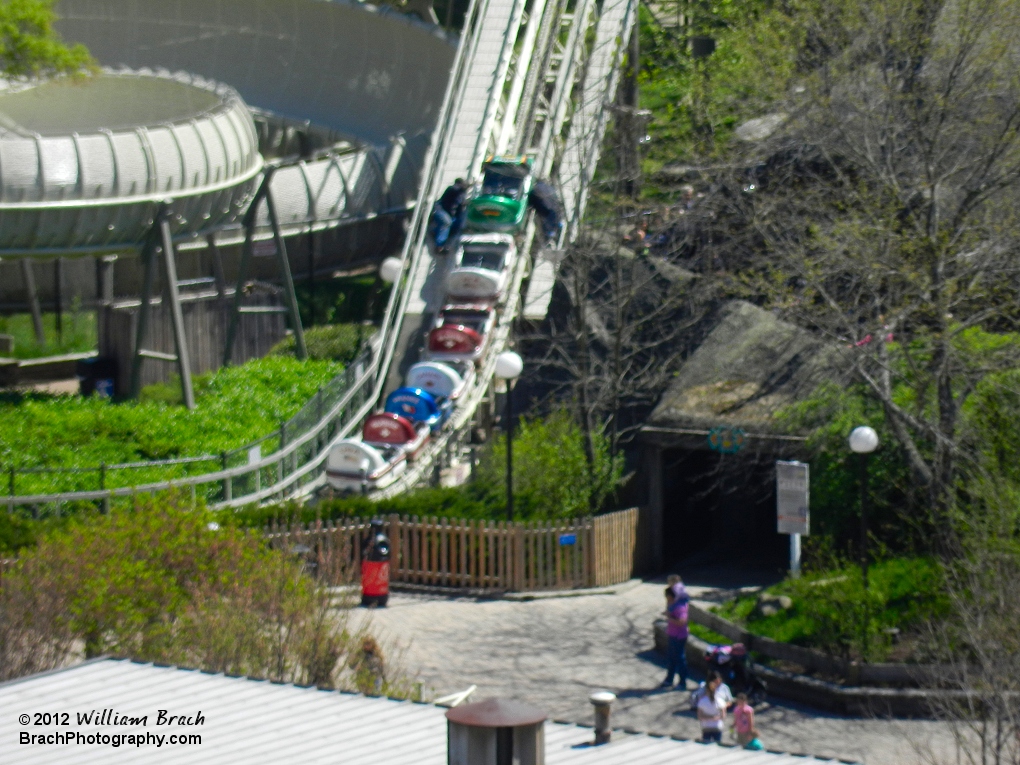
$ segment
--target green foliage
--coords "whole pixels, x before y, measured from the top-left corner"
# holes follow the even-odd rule
[[[847,442],[850,432],[859,425],[869,425],[877,430],[880,441],[880,449],[868,458],[869,496],[872,534],[882,542],[899,551],[907,550],[913,540],[909,532],[910,522],[901,514],[912,506],[911,498],[912,484],[904,461],[879,405],[859,384],[845,387],[833,383],[822,384],[811,396],[776,413],[777,424],[786,431],[809,433],[806,449],[810,455],[810,498],[812,533],[833,539],[840,548],[856,539],[860,505],[859,457],[850,451]]]
[[[37,525],[17,514],[0,511],[0,557],[4,557],[14,553],[23,548],[33,545],[36,541]]]
[[[8,316],[0,316],[0,334],[11,334],[14,339],[14,358],[24,359],[79,352],[87,352],[96,349],[97,339],[94,312],[82,312],[79,301],[75,299],[70,312],[63,315],[62,338],[58,341],[56,326],[56,313],[43,313],[43,326],[46,342],[41,345],[37,344],[31,314],[16,314]]]
[[[690,634],[710,644],[717,645],[727,645],[733,642],[724,636],[708,628],[693,622],[689,622],[689,630]]]
[[[866,612],[868,616],[868,660],[879,660],[888,653],[890,645],[884,629],[895,627],[903,631],[918,630],[930,620],[944,615],[948,607],[943,571],[940,564],[929,558],[892,558],[869,566],[869,588],[865,592],[859,568],[846,563],[807,574],[798,579],[788,579],[765,592],[791,596],[793,609],[769,617],[755,613],[756,596],[746,596],[726,604],[719,610],[720,615],[744,625],[750,631],[776,640],[820,649],[845,658],[861,657]]]
[[[716,41],[716,51],[706,59],[696,60],[691,56],[687,38],[678,36],[676,29],[662,28],[647,8],[640,8],[642,63],[640,81],[642,106],[653,111],[649,132],[652,138],[647,170],[653,170],[663,163],[686,158],[693,154],[716,153],[724,148],[741,121],[766,114],[774,103],[783,97],[795,69],[797,52],[805,31],[794,20],[795,7],[758,0],[725,0],[717,2],[661,6],[661,14],[668,19],[680,12],[693,15],[691,34],[712,36]]]
[[[0,67],[6,75],[13,77],[30,77],[74,74],[94,67],[94,63],[83,45],[67,47],[53,28],[55,17],[52,0],[1,0],[0,5]]]
[[[318,388],[343,370],[338,363],[319,361],[300,362],[279,355],[251,361],[241,366],[224,368],[195,379],[197,409],[190,411],[176,404],[180,391],[173,385],[153,386],[139,402],[112,403],[103,399],[31,394],[9,396],[0,402],[0,416],[5,425],[0,431],[0,465],[96,468],[101,461],[108,464],[218,453],[243,446],[249,441],[272,432],[317,393]],[[17,478],[16,493],[97,489],[98,473],[21,474]],[[153,469],[109,471],[105,479],[108,487],[130,485],[146,480],[158,480],[184,474],[184,465]],[[195,468],[206,472],[211,466],[205,462]]]
[[[396,514],[409,516],[478,519],[491,519],[499,516],[505,507],[488,504],[469,487],[441,488],[425,488],[377,501],[358,496],[324,499],[313,505],[284,504],[219,511],[218,518],[222,523],[230,523],[245,527],[262,528],[273,522],[286,524],[368,517]]]
[[[600,510],[620,484],[623,467],[623,457],[610,455],[608,439],[599,432],[594,437],[594,465],[589,466],[585,450],[584,435],[566,409],[559,409],[543,419],[522,420],[514,435],[513,448],[514,510],[516,519],[535,519],[580,517]],[[477,469],[476,480],[477,488],[491,504],[506,506],[506,441],[503,435],[497,437],[484,455]]]
[[[308,357],[313,360],[337,361],[347,365],[354,360],[375,329],[370,327],[359,324],[340,324],[309,327],[303,331]],[[295,338],[290,335],[271,349],[270,355],[294,356],[295,351]]]
[[[147,500],[136,511],[87,517],[43,537],[35,548],[24,552],[0,589],[0,680],[51,667],[73,657],[82,643],[87,657],[108,654],[222,672],[332,687],[342,684],[351,652],[366,638],[347,631],[345,615],[331,608],[331,594],[321,585],[335,583],[335,579],[317,583],[305,575],[300,559],[268,548],[262,538],[234,528],[210,526],[211,515],[201,508],[187,509],[173,496]]]
[[[623,458],[610,458],[605,438],[596,438],[596,449],[598,477],[592,481],[586,462],[582,434],[565,410],[560,410],[543,419],[523,420],[514,437],[515,520],[565,519],[588,515],[601,509],[620,483]],[[222,521],[252,527],[262,527],[274,520],[281,523],[307,523],[318,519],[325,520],[395,514],[408,516],[489,520],[505,520],[506,505],[505,482],[505,439],[499,437],[484,453],[472,481],[463,487],[422,489],[378,501],[358,496],[352,496],[323,500],[312,506],[281,505],[222,512]]]
[[[359,324],[367,319],[375,323],[380,322],[384,313],[391,288],[373,274],[345,277],[317,281],[313,288],[304,280],[296,285],[296,289],[302,321],[305,326],[342,323]]]

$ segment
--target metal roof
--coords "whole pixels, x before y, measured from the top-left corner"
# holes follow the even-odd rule
[[[360,765],[446,765],[447,742],[446,710],[437,706],[300,687],[112,659],[105,659],[0,685],[0,762],[39,765],[62,763],[157,763],[161,765],[242,762],[252,765],[278,765],[322,763]],[[648,735],[616,732],[608,746],[585,746],[594,737],[591,729],[571,724],[546,722],[546,760],[549,765],[676,765],[802,765],[820,760],[798,756],[749,751]],[[21,734],[50,734],[56,731],[89,734],[200,734],[201,744],[171,746],[165,742],[156,756],[153,746],[136,747],[95,744],[19,744]],[[78,712],[110,710],[107,720],[114,715],[147,716],[146,726],[76,724]],[[174,715],[195,715],[200,711],[206,720],[201,726],[179,728],[155,725],[160,709]],[[70,726],[21,724],[19,715],[69,713]]]

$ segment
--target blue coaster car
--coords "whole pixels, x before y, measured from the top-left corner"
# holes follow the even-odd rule
[[[451,410],[451,406],[448,400],[441,404],[437,402],[436,398],[422,388],[402,387],[390,393],[386,400],[384,411],[399,415],[415,423],[422,423],[428,425],[432,432],[438,432],[446,420]]]

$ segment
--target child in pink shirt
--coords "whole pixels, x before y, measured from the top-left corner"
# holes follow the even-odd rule
[[[754,710],[748,703],[748,699],[746,693],[739,693],[736,698],[736,703],[733,710],[734,729],[738,744],[745,747],[758,737],[758,732],[755,728],[754,719]]]

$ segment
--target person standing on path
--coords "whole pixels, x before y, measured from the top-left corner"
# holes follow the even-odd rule
[[[736,703],[733,709],[734,730],[737,743],[744,748],[762,748],[760,742],[757,747],[753,744],[759,737],[758,731],[755,729],[754,710],[748,702],[747,693],[738,693],[736,699]]]
[[[673,688],[674,676],[678,677],[677,687],[686,691],[687,671],[687,666],[685,653],[688,636],[688,609],[689,599],[684,590],[683,597],[678,597],[675,586],[669,586],[665,589],[666,603],[665,615],[667,620],[666,632],[667,636],[667,675],[660,687],[667,688]]]
[[[702,741],[706,743],[714,742],[721,743],[727,709],[732,699],[729,689],[723,682],[718,672],[711,671],[702,687],[695,693],[696,703],[696,713],[702,732]]]

